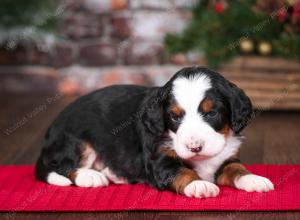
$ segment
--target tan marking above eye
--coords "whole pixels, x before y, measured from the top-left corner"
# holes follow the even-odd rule
[[[224,136],[228,136],[230,131],[230,128],[228,124],[227,124],[218,132],[220,133],[224,135]]]
[[[177,116],[179,116],[183,115],[184,112],[182,108],[179,106],[175,104],[176,105],[172,105],[171,107],[171,111]]]
[[[204,112],[209,112],[211,111],[213,106],[213,103],[210,99],[206,98],[200,103],[200,110]]]

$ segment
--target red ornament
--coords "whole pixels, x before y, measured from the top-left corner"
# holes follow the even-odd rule
[[[285,8],[282,8],[278,10],[277,13],[278,20],[281,22],[284,22],[286,20],[287,16],[287,12]]]
[[[225,7],[224,3],[222,2],[217,2],[215,5],[215,11],[218,13],[222,13],[224,11]]]
[[[296,3],[293,7],[293,12],[299,14],[300,12],[300,2],[298,3]]]
[[[300,3],[296,3],[293,7],[293,14],[300,15]]]
[[[292,17],[292,21],[295,25],[296,24],[300,22],[300,3],[296,3],[293,7]]]

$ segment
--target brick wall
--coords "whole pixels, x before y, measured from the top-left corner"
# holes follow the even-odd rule
[[[79,93],[83,94],[101,87],[120,83],[150,85],[162,85],[177,71],[184,65],[195,64],[201,62],[201,57],[198,53],[178,54],[168,60],[165,55],[163,41],[166,33],[174,33],[182,31],[187,23],[192,18],[190,9],[199,0],[63,0],[61,13],[63,20],[59,33],[61,40],[50,50],[40,47],[29,49],[19,47],[15,49],[0,48],[0,92],[48,92],[59,91],[65,94]]]
[[[171,32],[180,32],[191,17],[190,9],[198,0],[91,0],[68,0],[63,2],[65,10],[61,14],[64,18],[60,29],[59,34],[63,39],[50,51],[45,51],[38,49],[27,50],[20,48],[16,50],[0,50],[0,64],[38,64],[62,67],[78,64],[85,66],[139,65],[151,65],[162,64],[170,62],[165,56],[163,41],[165,34]],[[178,63],[198,62],[199,57],[193,53],[188,56],[180,54],[172,57],[171,62]]]

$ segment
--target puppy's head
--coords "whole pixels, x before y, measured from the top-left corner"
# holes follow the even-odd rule
[[[186,159],[204,159],[215,156],[223,150],[226,144],[226,137],[237,134],[247,125],[252,113],[252,106],[250,100],[243,91],[217,73],[204,68],[195,67],[185,68],[176,73],[173,77],[164,87],[160,88],[160,92],[158,96],[163,97],[160,107],[160,117],[156,117],[161,125],[161,129],[168,133],[173,141],[173,147],[179,157]]]

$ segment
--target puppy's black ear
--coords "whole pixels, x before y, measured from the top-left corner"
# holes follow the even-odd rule
[[[224,95],[227,100],[228,100],[230,107],[230,125],[232,129],[235,133],[239,133],[249,122],[251,118],[253,111],[251,102],[249,98],[244,92],[243,90],[239,88],[234,84],[225,79],[226,78],[221,77],[217,82],[217,87],[220,91],[222,95]]]
[[[164,104],[166,97],[167,99],[168,92],[168,88],[170,88],[166,85],[167,86],[157,88],[152,91],[146,99],[144,103],[143,104],[141,111],[141,121],[146,131],[151,133],[153,135],[160,135],[165,131],[164,114]]]

